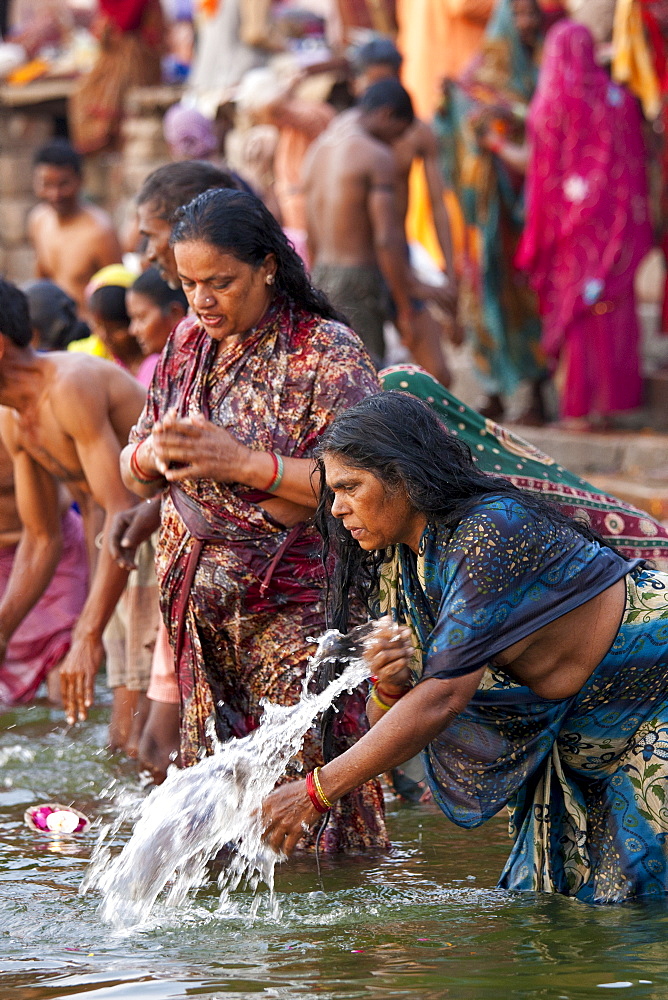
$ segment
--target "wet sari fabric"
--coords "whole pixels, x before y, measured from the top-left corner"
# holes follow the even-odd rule
[[[175,654],[181,701],[181,756],[187,766],[212,748],[206,726],[213,712],[218,738],[241,737],[259,725],[262,698],[288,705],[298,700],[314,638],[324,631],[323,583],[318,535],[310,522],[287,530],[259,506],[272,495],[210,480],[188,480],[171,489],[163,501],[160,538],[156,555],[162,610]],[[278,298],[258,326],[242,342],[220,348],[191,317],[177,327],[161,357],[143,412],[131,439],[142,440],[170,407],[185,416],[203,413],[211,422],[228,428],[246,446],[298,458],[310,457],[322,432],[337,412],[378,390],[377,380],[359,339],[346,327],[296,310],[286,299]],[[379,784],[371,782],[336,805],[325,834],[324,848],[350,850],[387,845]],[[340,753],[365,730],[364,693],[355,693],[337,720],[337,749]],[[303,751],[288,777],[322,762],[316,730],[307,734]]]
[[[467,443],[482,468],[532,490],[543,492],[567,513],[584,513],[615,550],[634,562],[626,563],[626,609],[614,644],[577,696],[559,701],[544,700],[500,670],[489,666],[470,705],[428,746],[423,759],[436,802],[450,820],[463,827],[477,827],[507,805],[514,845],[499,884],[508,889],[561,892],[588,902],[617,902],[636,895],[661,896],[668,890],[666,784],[668,776],[668,575],[638,566],[635,560],[653,554],[666,559],[667,531],[641,512],[606,496],[513,435],[476,414],[422,372],[405,365],[380,373],[384,387],[409,391],[430,403],[449,430]],[[440,564],[448,557],[448,540],[434,529],[426,533],[419,558],[399,549],[384,571],[380,608],[411,625],[418,649],[413,665],[416,680],[423,675],[423,656],[427,672],[440,658],[432,643],[447,631],[453,638],[453,663],[469,629],[487,629],[490,654],[517,639],[513,611],[517,610],[505,584],[476,607],[448,606],[446,585],[451,579]],[[476,558],[480,563],[490,540],[478,524],[475,531]],[[537,590],[524,593],[523,601],[540,598],[540,587],[548,587],[553,567]],[[437,625],[450,611],[463,620],[438,631]],[[564,544],[563,570],[573,563],[573,545]],[[496,551],[487,577],[492,581],[502,568]],[[525,532],[513,551],[527,549]],[[522,587],[533,589],[524,572]],[[469,666],[482,664],[479,653]],[[544,546],[535,543],[537,560]]]

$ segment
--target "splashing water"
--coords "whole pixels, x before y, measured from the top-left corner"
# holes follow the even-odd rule
[[[124,928],[145,922],[163,889],[169,884],[164,903],[174,908],[185,902],[190,892],[207,881],[207,864],[222,848],[232,849],[229,860],[218,879],[221,894],[219,908],[223,907],[233,891],[244,881],[255,894],[250,916],[256,915],[260,900],[256,891],[262,881],[268,886],[271,911],[279,915],[273,893],[275,863],[283,859],[263,842],[260,805],[285,771],[290,759],[300,751],[304,736],[318,716],[344,691],[353,689],[368,677],[368,667],[361,658],[362,645],[352,637],[364,638],[369,626],[362,626],[345,637],[333,630],[323,634],[304,683],[301,700],[291,707],[264,702],[260,726],[246,737],[216,745],[213,754],[188,769],[172,768],[163,784],[154,789],[142,804],[132,837],[118,856],[113,859],[105,840],[114,827],[103,830],[80,893],[97,888],[103,896],[100,912],[103,919]],[[308,691],[308,684],[316,670],[337,661],[348,665],[320,694]]]

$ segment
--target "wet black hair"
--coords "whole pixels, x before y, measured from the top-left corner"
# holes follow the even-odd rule
[[[134,283],[128,290],[145,296],[155,303],[163,314],[167,313],[171,304],[178,303],[186,313],[188,309],[187,299],[181,287],[174,289],[162,278],[157,268],[149,268],[138,277]]]
[[[30,344],[32,337],[32,330],[29,313],[27,297],[16,285],[0,277],[0,332],[18,347],[25,347]]]
[[[346,322],[330,303],[325,294],[311,285],[304,264],[273,215],[257,197],[242,191],[224,190],[211,190],[197,197],[177,213],[170,241],[171,245],[187,241],[203,241],[257,269],[271,253],[276,260],[275,288],[286,295],[297,307],[326,319]]]
[[[387,78],[374,83],[363,93],[358,102],[358,106],[364,114],[372,113],[382,108],[389,108],[393,116],[399,120],[411,123],[415,117],[412,102],[409,94],[397,79]]]
[[[211,189],[239,189],[239,183],[229,172],[220,169],[207,161],[181,161],[167,164],[154,170],[144,181],[136,199],[137,205],[153,203],[157,214],[170,223],[179,208],[187,204],[202,193]]]
[[[34,167],[42,165],[71,168],[78,177],[82,176],[83,164],[82,157],[65,138],[56,138],[39,148],[34,157],[33,162]]]
[[[28,282],[21,289],[27,297],[31,327],[38,332],[39,341],[38,349],[48,351],[64,350],[73,341],[87,338],[90,334],[90,329],[86,323],[78,318],[76,303],[66,292],[53,282],[41,279]]]
[[[118,285],[106,285],[98,288],[91,294],[88,303],[90,311],[98,316],[102,321],[115,327],[129,327],[130,322],[125,303],[126,288]]]
[[[569,518],[540,496],[519,489],[505,479],[480,471],[467,445],[447,430],[430,407],[419,399],[400,391],[387,391],[367,398],[338,415],[324,434],[319,448],[320,496],[315,521],[323,539],[323,557],[330,585],[331,627],[347,632],[351,597],[357,599],[370,611],[378,588],[380,569],[386,558],[385,551],[365,552],[331,513],[333,493],[326,484],[323,455],[334,454],[350,466],[372,472],[390,493],[402,488],[413,508],[426,516],[428,522],[440,522],[453,530],[481,499],[491,494],[520,499],[523,505],[553,525],[567,525],[586,537],[606,544],[583,522]],[[335,557],[333,571],[329,554]]]

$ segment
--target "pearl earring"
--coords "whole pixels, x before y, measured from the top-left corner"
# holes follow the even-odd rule
[[[268,274],[266,278],[266,283],[267,285],[271,285],[275,282],[275,278],[274,274]]]

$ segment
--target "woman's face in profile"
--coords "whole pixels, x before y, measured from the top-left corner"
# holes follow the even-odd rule
[[[333,453],[325,453],[324,460],[327,484],[334,494],[331,510],[332,515],[340,520],[360,547],[367,551],[381,550],[398,543],[404,543],[416,551],[426,524],[426,517],[412,506],[402,485],[392,490],[373,473],[350,465],[340,456]]]
[[[262,318],[272,300],[276,267],[275,258],[271,254],[256,268],[219,249],[212,244],[200,241],[186,241],[175,244],[174,251],[179,278],[191,308],[209,336],[217,341],[242,339]]]

